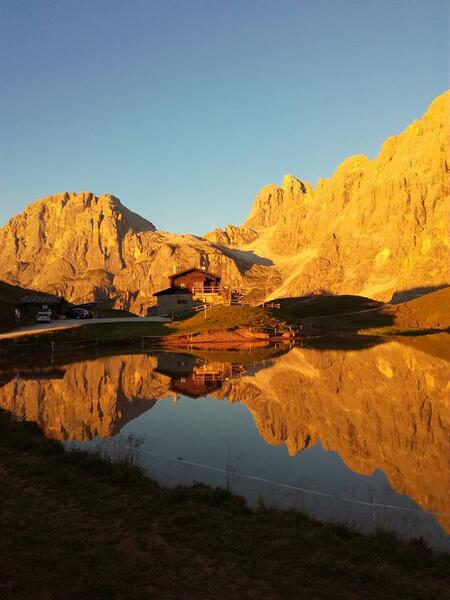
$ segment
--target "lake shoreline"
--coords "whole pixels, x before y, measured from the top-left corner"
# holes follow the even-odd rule
[[[0,471],[3,484],[0,551],[4,558],[0,582],[0,593],[5,600],[27,597],[47,599],[84,597],[107,598],[218,598],[245,597],[249,589],[261,598],[294,598],[301,590],[316,598],[359,598],[363,595],[374,598],[445,598],[450,584],[450,555],[432,551],[419,541],[402,541],[393,533],[362,534],[346,526],[318,522],[296,511],[284,511],[261,506],[256,510],[249,509],[244,500],[223,489],[198,484],[191,487],[163,488],[130,464],[114,464],[97,456],[64,450],[60,443],[46,438],[36,424],[17,420],[4,411],[0,411]]]

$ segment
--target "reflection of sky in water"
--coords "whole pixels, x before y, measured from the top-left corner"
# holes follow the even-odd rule
[[[38,422],[47,435],[60,439],[97,447],[117,458],[127,449],[119,449],[116,444],[127,445],[129,435],[139,442],[134,454],[150,475],[167,484],[190,483],[195,480],[223,486],[231,485],[233,491],[244,494],[251,503],[257,503],[259,497],[277,506],[297,506],[320,518],[354,522],[368,529],[378,526],[391,527],[407,535],[423,536],[438,546],[450,548],[450,540],[437,521],[450,532],[449,488],[450,408],[448,404],[448,354],[449,334],[439,334],[344,351],[295,347],[284,354],[264,362],[254,354],[250,365],[238,362],[245,359],[230,352],[229,363],[185,353],[164,352],[101,356],[64,362],[59,366],[14,365],[0,370],[0,407]],[[435,517],[419,509],[419,505],[437,512]],[[181,396],[178,403],[171,402],[175,392]],[[231,401],[216,399],[227,395]]]
[[[128,445],[127,438],[131,436],[139,439],[141,444],[137,453],[140,462],[149,474],[165,484],[189,484],[196,480],[215,485],[230,486],[234,492],[243,494],[253,504],[261,497],[269,504],[298,507],[319,518],[355,523],[369,530],[375,527],[390,527],[405,535],[423,536],[436,546],[450,548],[450,537],[445,535],[433,516],[422,511],[410,498],[396,493],[391,489],[383,472],[377,471],[368,477],[349,470],[336,452],[325,451],[320,444],[302,451],[294,457],[289,456],[285,445],[271,446],[262,439],[246,406],[238,403],[230,404],[224,400],[182,397],[176,404],[168,399],[158,401],[155,406],[123,427],[120,435],[104,443],[107,448],[112,444]],[[246,475],[260,477],[271,481],[311,490],[310,494],[270,483],[248,479]],[[231,472],[226,473],[181,462],[187,461]],[[356,502],[392,505],[403,510],[387,507],[361,505]],[[116,455],[127,450],[115,446],[111,453]],[[331,494],[332,498],[317,495],[311,492]],[[167,456],[182,460],[168,460]],[[97,444],[98,440],[88,445]]]

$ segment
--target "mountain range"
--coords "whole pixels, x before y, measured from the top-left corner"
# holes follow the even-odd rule
[[[0,279],[9,284],[62,295],[72,302],[109,301],[113,306],[142,314],[154,303],[153,292],[168,286],[168,275],[185,268],[204,265],[221,276],[224,284],[242,289],[250,300],[257,301],[316,293],[357,294],[385,301],[408,298],[420,291],[437,288],[449,283],[449,200],[450,196],[449,123],[450,94],[450,90],[434,100],[423,117],[410,124],[405,131],[386,140],[376,158],[371,160],[362,155],[348,157],[330,178],[319,180],[315,187],[291,175],[286,175],[281,185],[267,184],[257,195],[247,219],[241,226],[228,225],[225,229],[216,229],[201,237],[160,231],[151,222],[127,209],[118,198],[108,194],[98,196],[89,192],[63,192],[34,202],[0,229]]]

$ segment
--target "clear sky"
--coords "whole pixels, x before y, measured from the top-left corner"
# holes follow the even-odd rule
[[[442,0],[0,0],[0,225],[37,198],[64,190],[114,194],[161,229],[201,234],[215,227],[243,221],[259,188],[290,173],[314,184],[319,177],[328,177],[346,156],[362,152],[373,159],[385,137],[401,131],[410,121],[422,115],[431,100],[448,88],[449,52],[447,43],[450,2]]]

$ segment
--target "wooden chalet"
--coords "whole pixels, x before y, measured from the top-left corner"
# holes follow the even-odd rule
[[[169,278],[171,286],[175,286],[189,289],[194,294],[217,293],[221,293],[221,277],[209,272],[205,269],[199,268],[190,268],[170,276]]]
[[[171,285],[190,290],[194,303],[199,303],[211,305],[230,305],[234,296],[228,287],[222,285],[221,281],[221,277],[209,271],[202,267],[199,268],[195,267],[174,274],[169,277]]]
[[[153,294],[157,299],[157,315],[173,315],[177,313],[184,312],[196,306],[207,305],[211,306],[237,304],[241,304],[243,295],[239,290],[231,290],[227,287],[222,285],[221,281],[221,277],[201,267],[195,267],[178,272],[169,276],[170,286],[165,289]]]

